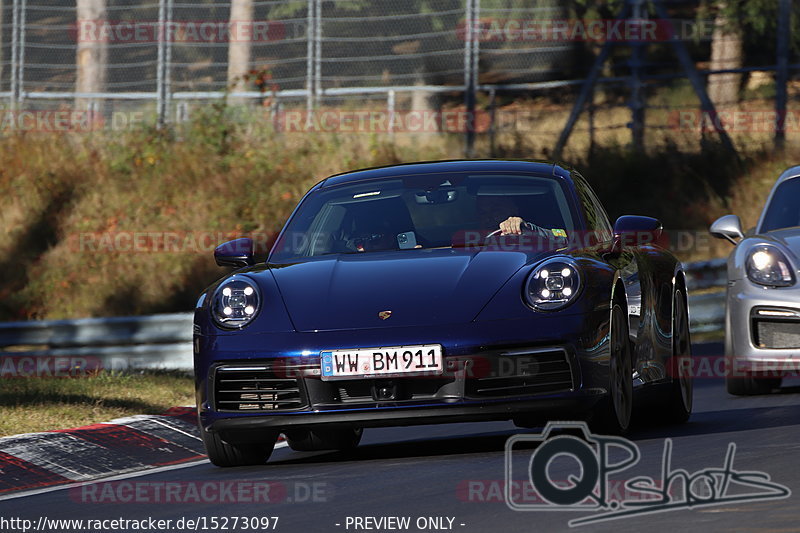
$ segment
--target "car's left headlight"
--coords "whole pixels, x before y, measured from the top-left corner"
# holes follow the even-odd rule
[[[785,287],[795,285],[795,276],[791,264],[784,253],[776,247],[768,245],[760,245],[754,247],[748,252],[746,262],[746,271],[748,279],[757,284],[775,287]]]
[[[261,304],[260,290],[255,282],[243,276],[233,276],[219,285],[215,291],[212,299],[211,312],[214,319],[218,325],[224,328],[235,329],[245,327],[257,314]]]
[[[581,288],[581,276],[579,267],[575,261],[567,257],[553,257],[543,262],[530,273],[526,281],[524,293],[527,303],[533,308],[537,310],[551,311],[560,309],[566,306],[576,298]]]

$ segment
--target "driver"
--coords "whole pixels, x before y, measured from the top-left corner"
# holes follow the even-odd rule
[[[499,229],[502,235],[517,235],[521,234],[525,231],[537,233],[540,228],[536,225],[525,221],[519,214],[519,210],[517,204],[510,198],[498,195],[479,196],[477,206],[478,216],[483,228],[488,228],[495,227]],[[504,215],[508,217],[503,219]]]

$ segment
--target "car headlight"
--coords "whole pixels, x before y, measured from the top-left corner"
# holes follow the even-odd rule
[[[565,307],[576,298],[581,288],[581,278],[579,266],[570,258],[564,257],[555,257],[545,261],[534,269],[528,276],[524,292],[526,300],[531,307],[537,310],[551,311]]]
[[[212,316],[219,326],[226,328],[241,328],[247,325],[258,313],[261,302],[260,293],[257,285],[249,279],[241,276],[233,276],[221,284],[214,293],[211,309]]]
[[[783,252],[774,246],[763,245],[752,248],[748,253],[746,263],[746,269],[747,277],[754,283],[767,286],[778,287],[792,286],[795,282],[795,276],[790,263]]]

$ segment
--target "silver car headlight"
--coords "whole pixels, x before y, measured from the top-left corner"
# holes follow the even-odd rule
[[[260,308],[261,302],[260,292],[256,283],[246,277],[234,276],[220,284],[215,291],[212,299],[211,312],[214,319],[219,326],[230,329],[243,328],[256,316]]]
[[[551,311],[560,309],[570,304],[577,296],[582,286],[580,270],[576,262],[569,257],[554,257],[545,261],[535,268],[528,276],[524,293],[527,303],[536,310]]]
[[[748,253],[746,261],[746,271],[748,279],[754,283],[761,285],[775,287],[785,287],[795,285],[795,276],[792,267],[784,253],[776,247],[767,245],[754,246]]]

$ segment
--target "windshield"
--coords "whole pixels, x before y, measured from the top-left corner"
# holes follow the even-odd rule
[[[513,216],[521,217],[524,221],[564,236],[575,229],[575,218],[567,194],[566,183],[560,178],[518,174],[454,173],[406,176],[344,184],[315,191],[303,201],[271,255],[270,261],[277,263],[329,254],[448,247],[464,245],[465,239],[473,239],[472,244],[479,244],[506,219]]]
[[[760,231],[762,233],[792,227],[800,226],[800,177],[796,177],[783,182],[776,189],[773,195],[770,203],[767,207]]]

